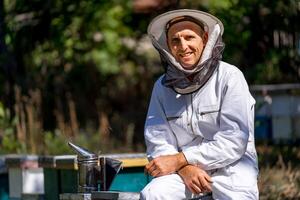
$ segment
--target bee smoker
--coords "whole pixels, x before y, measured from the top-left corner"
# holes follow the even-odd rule
[[[99,159],[98,155],[95,154],[89,151],[70,142],[68,142],[69,146],[77,153],[78,175],[78,192],[81,193],[88,193],[94,191],[106,190],[105,185],[105,165],[101,165],[101,163],[105,164],[105,158],[101,158]]]

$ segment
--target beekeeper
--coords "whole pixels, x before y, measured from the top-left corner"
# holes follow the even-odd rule
[[[258,199],[257,177],[258,173],[257,157],[254,138],[254,109],[255,101],[251,95],[246,81],[242,73],[237,67],[221,61],[224,44],[222,43],[223,25],[221,21],[210,14],[197,10],[181,9],[165,13],[153,19],[148,28],[148,33],[156,50],[159,52],[165,72],[156,82],[153,89],[145,125],[145,139],[149,161],[145,168],[146,172],[155,178],[141,191],[141,199],[154,200],[162,199],[167,200],[177,200],[193,198],[200,196],[223,200],[231,199],[240,200],[250,200]]]

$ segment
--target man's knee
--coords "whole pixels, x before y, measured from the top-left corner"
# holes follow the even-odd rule
[[[142,200],[158,200],[162,199],[167,200],[173,200],[177,198],[175,197],[179,197],[182,199],[181,197],[185,197],[185,186],[181,179],[178,175],[172,174],[174,175],[168,175],[166,176],[153,179],[149,184],[145,186],[145,187],[141,192],[140,196]]]
[[[171,192],[165,188],[166,186],[165,184],[164,186],[157,182],[156,183],[150,182],[141,192],[140,196],[142,200],[154,200],[165,199],[169,199],[173,196],[171,196]]]

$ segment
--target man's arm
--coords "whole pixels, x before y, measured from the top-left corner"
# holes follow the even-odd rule
[[[197,166],[189,165],[186,160],[182,152],[174,155],[160,156],[154,159],[148,163],[145,167],[145,172],[149,173],[151,176],[156,177],[162,176],[176,172],[180,175],[184,182],[187,188],[193,193],[198,194],[202,192],[211,192],[211,184],[212,182],[210,176],[202,169]]]
[[[174,155],[170,155],[160,156],[154,159],[148,163],[145,167],[145,172],[149,173],[151,176],[156,177],[174,173],[178,171],[180,169],[188,164],[183,153],[181,152]]]
[[[160,95],[164,92],[161,83],[161,78],[155,84],[152,93],[145,124],[144,137],[145,135],[145,141],[147,148],[147,154],[152,160],[160,156],[167,155],[174,155],[179,153],[178,151],[177,142],[176,138],[170,127],[165,115],[159,95]]]
[[[211,178],[206,172],[206,171],[196,166],[190,165],[186,165],[185,167],[181,168],[178,172],[179,176],[180,175],[184,182],[186,186],[192,193],[197,194],[205,192],[211,192],[212,190],[211,184],[212,182]]]

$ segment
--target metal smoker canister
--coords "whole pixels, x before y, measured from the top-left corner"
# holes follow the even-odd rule
[[[85,149],[81,147],[75,145],[70,142],[69,141],[69,145],[77,152],[78,173],[78,192],[83,193],[85,193],[93,191],[100,191],[101,177],[101,168],[99,160],[97,155],[93,153],[92,153]]]
[[[100,189],[101,167],[99,162],[98,157],[98,156],[87,159],[85,158],[83,159],[78,156],[78,192],[83,192],[99,191]]]

